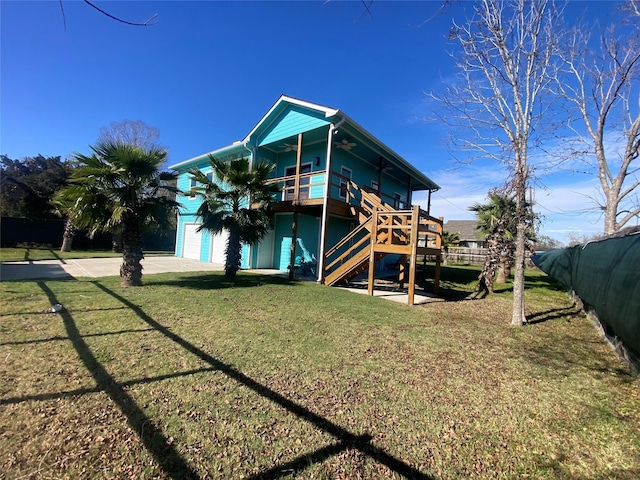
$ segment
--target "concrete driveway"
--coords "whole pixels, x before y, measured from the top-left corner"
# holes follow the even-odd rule
[[[0,263],[0,281],[10,281],[46,278],[51,279],[68,279],[82,277],[91,277],[118,276],[122,260],[120,256],[115,258],[102,258],[8,262]],[[142,260],[143,274],[149,274],[173,272],[224,271],[224,264],[208,263],[172,256],[161,257],[151,256]],[[374,295],[399,303],[408,304],[407,289],[397,290],[386,288],[378,288],[374,291]],[[429,293],[417,290],[414,299],[414,305],[443,300]],[[366,284],[353,284],[349,287],[337,287],[356,293],[367,294]],[[253,273],[287,276],[287,271],[265,269],[263,270],[252,270]]]
[[[66,278],[89,277],[118,276],[122,261],[121,257],[111,258],[73,259],[9,262],[0,263],[0,281],[9,281],[42,278],[57,278],[62,279]],[[159,257],[151,256],[146,258],[142,261],[143,269],[143,274],[149,274],[171,272],[219,271],[224,269],[223,264],[205,263],[190,259],[180,258],[173,256]]]

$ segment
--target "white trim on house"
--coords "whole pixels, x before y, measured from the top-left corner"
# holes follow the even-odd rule
[[[242,145],[241,142],[234,142],[233,144],[220,148],[216,150],[193,157],[189,159],[170,166],[167,168],[174,170],[178,169],[185,166],[198,160],[207,160],[209,155],[216,156],[224,152],[235,149]]]

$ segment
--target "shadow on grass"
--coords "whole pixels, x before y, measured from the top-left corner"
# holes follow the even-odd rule
[[[24,345],[46,343],[54,341],[69,341],[71,338],[64,336],[56,336],[54,337],[22,341],[8,342],[0,342],[0,346],[17,345]],[[109,332],[93,334],[87,334],[83,335],[83,338],[96,337],[125,334],[126,333],[134,333],[154,331],[154,328],[147,328],[145,329],[136,329],[122,330],[113,332]]]
[[[480,272],[480,266],[447,265],[441,267],[441,272],[438,296],[448,301],[474,300],[483,298],[487,295],[477,295],[476,289]],[[552,278],[536,269],[528,269],[525,273],[525,290],[532,289],[546,289],[552,291],[562,291],[567,290]],[[420,266],[417,275],[417,284],[428,292],[433,291],[433,286],[435,274],[435,267],[432,263],[425,266]],[[498,294],[510,293],[514,290],[511,282],[503,284],[496,284],[493,293]]]
[[[558,344],[551,343],[543,345],[523,345],[520,351],[519,356],[537,367],[545,368],[545,375],[549,377],[566,377],[568,371],[587,369],[593,372],[598,372],[608,375],[614,375],[625,383],[632,384],[636,382],[633,376],[618,362],[610,363],[595,351],[602,346],[602,342],[599,338],[591,341],[566,335],[566,343]],[[566,344],[571,344],[573,348],[566,348]]]
[[[97,385],[96,389],[106,392],[125,416],[132,430],[137,433],[145,447],[161,467],[171,478],[178,479],[199,478],[197,472],[191,468],[165,436],[145,414],[135,401],[127,392],[125,386],[114,379],[97,359],[80,333],[70,313],[63,309],[59,314],[63,321],[68,336],[83,363],[94,379]],[[38,285],[47,296],[51,304],[59,303],[53,292],[44,281],[38,281]]]
[[[49,311],[38,310],[36,311],[27,311],[4,313],[0,314],[0,318],[5,317],[11,317],[17,315],[23,316],[36,315],[41,315]],[[92,312],[96,312],[120,310],[125,310],[127,307],[118,307],[114,308],[104,308],[88,309],[78,310],[78,313]]]
[[[543,273],[539,273],[535,270],[525,272],[525,290],[538,289],[545,289],[551,291],[566,291],[566,288],[564,287],[552,278]],[[505,284],[497,284],[499,288],[494,288],[494,293],[504,293],[513,291],[513,287],[512,283],[507,283]]]
[[[441,272],[439,285],[438,296],[450,302],[469,300],[470,295],[474,293],[474,287],[473,282],[477,281],[479,271],[473,268],[461,266],[441,266]],[[431,293],[433,290],[435,271],[435,266],[427,263],[426,267],[421,267],[416,273],[416,283],[426,291]]]
[[[209,273],[196,275],[177,276],[170,280],[156,280],[153,278],[148,278],[145,284],[150,285],[168,286],[198,290],[208,290],[232,288],[245,288],[256,287],[264,285],[287,285],[296,286],[299,281],[290,281],[286,278],[274,275],[265,275],[249,273],[239,273],[236,277],[234,281],[227,280],[224,275],[224,272],[213,272]]]
[[[110,390],[105,388],[104,382],[95,387],[87,388],[80,388],[71,390],[13,397],[4,398],[0,401],[0,405],[16,404],[28,401],[43,401],[61,399],[99,392],[105,392],[110,395]],[[120,382],[118,386],[126,389],[132,386],[152,383],[169,379],[184,377],[209,372],[218,371],[214,368],[208,367],[173,373]],[[135,425],[130,423],[131,426],[140,425],[145,422],[141,421],[136,423]],[[113,379],[111,383],[116,383]]]
[[[551,309],[544,311],[540,312],[527,316],[527,323],[531,325],[546,322],[552,320],[561,318],[565,318],[565,319],[569,316],[577,315],[581,313],[580,309],[576,306],[570,306],[572,307],[557,308]]]
[[[128,307],[143,321],[162,334],[215,369],[223,373],[235,381],[313,425],[336,439],[336,443],[301,456],[293,460],[262,471],[248,478],[255,479],[275,479],[302,472],[315,463],[322,461],[347,449],[355,449],[384,465],[393,471],[408,478],[427,480],[433,479],[402,460],[393,456],[381,448],[374,446],[369,435],[356,435],[341,426],[295,402],[253,379],[230,365],[222,362],[181,337],[151,317],[138,306],[96,281],[92,281],[96,287]],[[188,467],[181,458],[174,458],[177,464],[163,463],[166,473],[173,478],[184,478],[183,474]],[[94,356],[93,361],[87,368],[95,368],[106,374],[102,366],[96,363]],[[238,277],[242,280],[256,281],[260,279],[243,276]],[[123,408],[140,409],[134,404],[124,404]],[[157,458],[158,451],[149,450]],[[195,471],[188,469],[189,473],[195,477]],[[160,437],[167,442],[160,432],[156,432]],[[85,358],[88,353],[83,350]],[[170,450],[176,456],[176,451]],[[277,281],[289,282],[281,279]]]
[[[54,257],[63,264],[65,264],[67,263],[63,258],[58,255],[58,253],[51,249],[49,249],[49,251],[52,255]]]

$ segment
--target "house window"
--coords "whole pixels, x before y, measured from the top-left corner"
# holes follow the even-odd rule
[[[213,182],[213,171],[209,171],[211,172],[207,172],[206,175],[207,179],[211,182]]]
[[[310,176],[307,176],[300,178],[299,191],[299,199],[308,199],[310,196],[310,190],[308,186],[310,182]],[[294,200],[295,192],[295,179],[290,179],[285,182],[284,199],[286,201],[290,201]],[[312,167],[312,163],[306,163],[300,165],[300,175],[311,173]],[[285,177],[294,176],[296,173],[296,166],[285,167]]]
[[[194,177],[190,177],[189,186],[189,197],[191,198],[195,198],[195,195],[193,191],[194,189],[197,185],[197,183]]]
[[[341,174],[340,183],[339,198],[346,200],[347,196],[347,191],[348,183],[352,177],[352,171],[348,168],[343,166],[341,167],[340,176]]]
[[[371,187],[373,190],[378,191],[379,185],[377,181],[371,181]]]

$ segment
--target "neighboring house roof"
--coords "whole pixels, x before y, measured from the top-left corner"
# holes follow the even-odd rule
[[[210,155],[226,155],[243,151],[249,152],[250,148],[274,145],[300,132],[300,118],[305,117],[304,131],[310,131],[331,124],[336,125],[343,135],[350,133],[357,136],[365,143],[367,148],[376,152],[392,167],[409,175],[412,179],[412,190],[440,190],[439,186],[424,174],[379,140],[340,110],[282,95],[243,140],[235,142],[231,145],[190,159],[168,167],[174,169],[183,169],[206,159]],[[283,122],[291,125],[292,129],[282,128]],[[340,137],[335,138],[339,141]]]
[[[451,220],[444,223],[443,230],[453,233],[458,233],[461,242],[468,241],[485,241],[486,235],[476,228],[478,224],[476,220]]]

